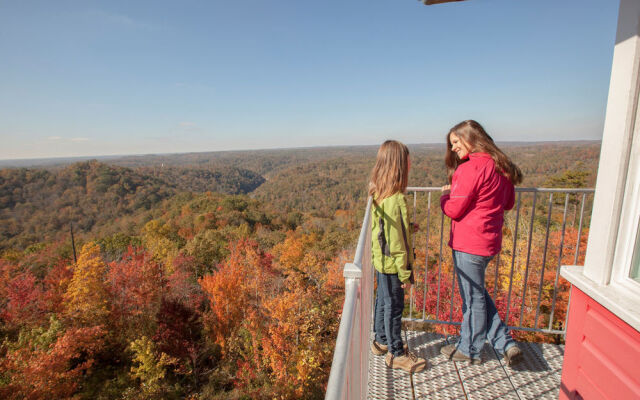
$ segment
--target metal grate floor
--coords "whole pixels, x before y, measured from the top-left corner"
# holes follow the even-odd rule
[[[434,333],[407,331],[408,347],[419,356],[428,359],[428,369],[412,375],[400,370],[392,370],[386,367],[383,356],[370,355],[368,399],[513,399],[518,400],[531,399],[558,399],[564,350],[564,346],[535,343],[519,343],[524,355],[524,361],[513,368],[506,366],[503,359],[498,357],[489,344],[485,344],[482,357],[484,362],[480,365],[470,365],[448,361],[439,353],[440,347],[449,342],[454,343],[457,338],[449,337]]]

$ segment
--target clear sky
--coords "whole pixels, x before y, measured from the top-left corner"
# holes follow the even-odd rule
[[[312,146],[376,144],[389,137],[409,143],[440,143],[450,127],[462,119],[477,118],[498,141],[601,139],[617,22],[618,0],[474,0],[427,7],[417,0],[328,0],[90,1],[15,1],[0,0],[0,159],[159,153]]]

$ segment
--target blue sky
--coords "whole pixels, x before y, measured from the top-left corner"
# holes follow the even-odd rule
[[[616,29],[618,2],[610,0],[545,0],[541,1],[477,0],[426,7],[416,0],[336,0],[314,1],[289,0],[165,1],[0,1],[0,159],[160,153],[311,146],[376,144],[390,137],[409,143],[440,143],[449,128],[462,119],[477,118],[498,141],[601,139]]]

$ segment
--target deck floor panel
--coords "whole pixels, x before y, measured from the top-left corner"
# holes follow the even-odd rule
[[[411,332],[407,334],[409,348],[419,356],[428,360],[428,369],[422,372],[413,375],[415,399],[465,399],[466,397],[463,390],[454,364],[448,361],[445,357],[440,354],[440,349],[446,342],[445,336],[435,333]]]
[[[559,395],[559,391],[564,351],[564,347],[559,345],[535,343],[520,342],[518,343],[523,352],[524,358],[522,363],[511,368],[506,367],[505,369],[513,385],[522,399],[557,399]]]
[[[482,365],[469,365],[465,363],[454,363],[447,360],[440,353],[440,347],[447,343],[445,336],[436,333],[409,331],[406,335],[409,348],[419,356],[428,360],[428,370],[410,375],[402,370],[391,370],[385,366],[384,356],[372,356],[369,370],[368,399],[375,399],[535,399],[558,398],[564,347],[551,344],[527,343],[519,342],[524,354],[524,361],[513,368],[506,366],[503,359],[498,357],[493,349],[486,343],[482,356],[484,361]],[[449,337],[449,342],[454,343],[457,338]]]
[[[412,392],[410,376],[404,371],[391,369],[386,366],[385,360],[385,356],[376,356],[370,353],[369,383],[368,384],[368,398],[381,400],[386,399],[401,399],[412,400]]]
[[[459,374],[461,378],[467,395],[470,400],[502,399],[519,400],[518,395],[499,359],[489,344],[485,343],[481,353],[481,357],[483,361],[481,365],[471,365],[465,362],[456,362]],[[457,342],[458,337],[449,337],[448,342],[452,344]]]

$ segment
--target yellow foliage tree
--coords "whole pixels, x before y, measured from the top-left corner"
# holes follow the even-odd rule
[[[142,236],[144,245],[150,252],[156,256],[159,261],[164,263],[167,275],[173,273],[173,261],[178,255],[179,251],[177,243],[171,240],[172,229],[169,225],[159,220],[151,220],[144,227]]]
[[[177,359],[170,356],[163,352],[158,352],[154,343],[148,337],[144,336],[130,343],[130,348],[134,353],[133,361],[135,365],[131,367],[131,373],[133,377],[139,379],[142,383],[141,387],[144,395],[148,398],[162,398],[172,389],[164,379],[169,366],[179,363]]]
[[[100,247],[95,243],[91,242],[83,246],[70,283],[64,295],[64,302],[65,314],[81,325],[92,326],[105,323],[108,312],[108,294],[106,280],[106,266],[101,257],[100,252]]]

